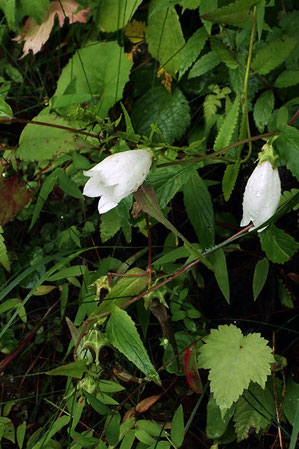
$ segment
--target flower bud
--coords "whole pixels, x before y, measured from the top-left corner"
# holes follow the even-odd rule
[[[277,168],[274,168],[269,160],[264,160],[255,168],[248,181],[245,190],[243,200],[243,217],[241,222],[241,226],[247,226],[251,221],[255,227],[250,228],[251,231],[258,227],[272,216],[275,212],[280,202],[281,186],[279,175]],[[265,229],[265,227],[257,231],[260,232]]]
[[[84,175],[90,177],[83,190],[83,194],[89,197],[101,197],[98,204],[98,209],[100,214],[107,212],[117,206],[121,200],[137,190],[144,181],[150,169],[152,162],[152,156],[149,150],[131,150],[114,154],[109,156],[90,170],[84,172]]]

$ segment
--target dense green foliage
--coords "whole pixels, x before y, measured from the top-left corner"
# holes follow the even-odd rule
[[[0,177],[0,339],[2,392],[0,422],[0,447],[26,449],[136,448],[143,449],[246,447],[294,447],[299,433],[299,394],[298,335],[298,276],[296,269],[298,244],[299,114],[299,83],[298,6],[295,1],[251,0],[80,0],[0,0],[1,25],[0,100],[1,152]],[[261,152],[271,152],[273,173],[279,170],[282,191],[279,204],[256,229],[240,228],[243,192]],[[252,209],[271,209],[272,192],[266,189],[264,205],[255,194]],[[108,199],[114,206],[99,215],[96,196]],[[134,166],[120,165],[128,152],[137,157]],[[147,151],[153,156],[150,170],[139,160]],[[94,174],[91,168],[105,160],[108,171]],[[87,182],[102,193],[82,195]],[[141,164],[140,181],[129,179]],[[120,153],[117,165],[111,156]]]

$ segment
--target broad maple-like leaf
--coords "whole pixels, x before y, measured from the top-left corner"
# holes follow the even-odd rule
[[[13,176],[7,179],[0,178],[0,196],[1,200],[0,205],[0,226],[3,226],[7,223],[19,213],[25,206],[29,201],[32,195],[32,194],[18,183],[18,176]]]
[[[241,330],[233,325],[222,325],[217,329],[213,329],[210,334],[204,340],[206,344],[201,347],[198,362],[200,367],[210,369],[209,377],[211,390],[214,394],[217,404],[223,411],[232,405],[248,387],[250,382],[255,382],[264,388],[267,377],[271,371],[271,363],[275,362],[271,350],[265,339],[261,337],[259,333],[253,333],[243,337]]]
[[[62,27],[66,18],[68,18],[70,24],[77,22],[86,23],[86,15],[89,11],[89,7],[76,13],[74,12],[79,8],[79,4],[72,0],[60,0],[62,1],[55,0],[50,3],[48,11],[44,20],[40,25],[35,20],[30,17],[27,20],[24,26],[24,30],[22,34],[13,39],[18,42],[25,41],[22,58],[28,54],[31,49],[34,55],[35,54],[40,51],[41,47],[45,44],[49,37],[54,24],[55,16],[57,15],[60,27]]]

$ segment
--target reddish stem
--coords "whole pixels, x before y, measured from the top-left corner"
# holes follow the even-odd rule
[[[152,288],[151,287],[151,277],[152,273],[151,269],[152,257],[152,247],[151,234],[149,222],[148,217],[148,216],[145,212],[145,218],[147,231],[148,243],[148,266],[147,270],[148,274],[148,289]]]
[[[35,121],[25,119],[15,118],[10,118],[6,119],[0,119],[0,123],[23,123],[49,127],[66,130],[74,133],[84,135],[90,137],[96,138],[100,140],[104,138],[102,137],[101,137],[97,134],[90,133],[80,130],[75,129],[77,128],[73,128],[61,125],[54,124],[45,122]]]

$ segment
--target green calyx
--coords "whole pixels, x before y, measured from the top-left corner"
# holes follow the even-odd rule
[[[272,143],[275,139],[271,139],[271,143],[270,141],[265,144],[262,148],[262,151],[258,153],[258,161],[259,159],[258,165],[259,165],[266,161],[270,162],[272,166],[274,169],[277,168],[277,164],[276,161],[278,157],[279,156],[275,154],[274,151]]]

